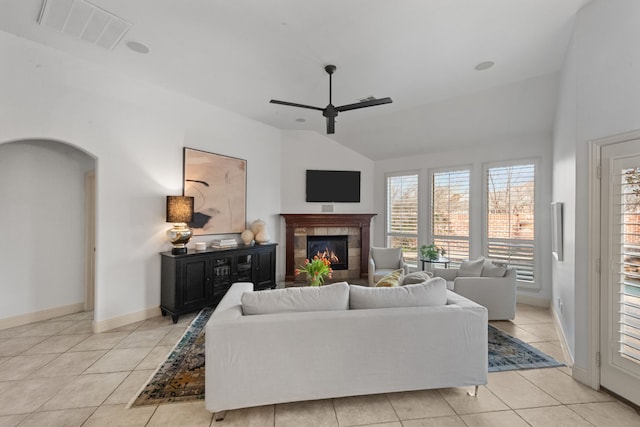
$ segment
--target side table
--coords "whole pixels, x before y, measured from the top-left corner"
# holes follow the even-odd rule
[[[444,264],[444,268],[448,268],[450,261],[448,258],[440,257],[438,259],[434,259],[420,258],[422,271],[426,270],[425,269],[425,263],[434,264]]]

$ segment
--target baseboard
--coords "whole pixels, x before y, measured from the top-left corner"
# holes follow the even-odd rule
[[[100,333],[127,325],[133,323],[146,320],[153,317],[161,315],[160,307],[156,306],[157,307],[148,308],[144,310],[100,321],[94,321],[93,328],[94,333]]]
[[[557,312],[554,307],[551,310],[554,322],[555,327],[560,339],[560,342],[564,357],[565,360],[569,366],[573,369],[574,364],[574,360],[573,356],[569,350],[569,346],[559,317]]]
[[[596,385],[591,384],[591,379],[588,371],[580,367],[574,365],[572,368],[572,377],[579,382],[584,384],[595,389],[598,389]]]
[[[550,301],[549,299],[530,296],[527,295],[517,294],[516,299],[517,297],[517,303],[520,303],[535,306],[541,307],[545,307],[545,308],[550,306]]]
[[[58,317],[76,313],[84,311],[84,302],[82,302],[39,311],[2,319],[0,319],[0,330],[11,328],[24,325],[31,323],[47,320]]]

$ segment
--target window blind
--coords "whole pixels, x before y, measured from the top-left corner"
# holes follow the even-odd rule
[[[624,169],[617,178],[620,185],[616,187],[620,190],[617,198],[620,202],[617,210],[619,214],[616,228],[619,232],[616,241],[620,242],[618,251],[619,267],[618,299],[619,355],[636,363],[640,363],[640,167],[638,168]]]
[[[486,252],[488,257],[496,261],[503,262],[516,268],[518,281],[534,283],[535,237],[534,221],[535,199],[535,164],[522,164],[500,167],[492,167],[487,169],[487,210],[486,215],[487,245]]]
[[[432,210],[431,214],[432,226],[431,234],[433,241],[436,245],[445,249],[446,257],[450,259],[453,267],[457,266],[464,260],[469,259],[469,184],[470,170],[459,170],[432,173]]]
[[[417,265],[418,208],[418,174],[388,176],[386,186],[386,238],[388,247],[395,247],[403,249],[404,257],[406,262],[413,265]]]

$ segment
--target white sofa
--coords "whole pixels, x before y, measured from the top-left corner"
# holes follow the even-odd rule
[[[270,404],[358,395],[449,387],[486,385],[488,371],[487,312],[484,307],[443,288],[443,298],[447,304],[438,306],[364,309],[347,309],[355,300],[353,294],[343,307],[325,311],[288,312],[269,314],[243,315],[242,294],[253,292],[252,283],[235,283],[217,307],[206,326],[206,408],[216,414],[216,420],[222,419],[226,410]],[[395,289],[359,287],[368,291]],[[347,297],[353,289],[348,288]]]
[[[487,308],[488,310],[488,320],[511,320],[515,318],[516,308],[517,271],[513,268],[508,267],[503,277],[459,277],[459,269],[433,269],[434,277],[440,277],[446,280],[448,289],[473,301]]]

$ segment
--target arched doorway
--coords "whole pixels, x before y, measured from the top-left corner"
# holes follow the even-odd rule
[[[90,219],[95,205],[94,190],[87,178],[95,172],[96,161],[93,157],[72,145],[50,140],[33,139],[9,142],[0,145],[0,222],[3,226],[3,243],[0,247],[0,325],[8,327],[40,320],[78,311],[93,310],[91,296],[87,292],[87,278],[93,283],[93,273],[86,271],[88,255],[93,262],[93,252],[87,230],[93,230],[95,226]]]

